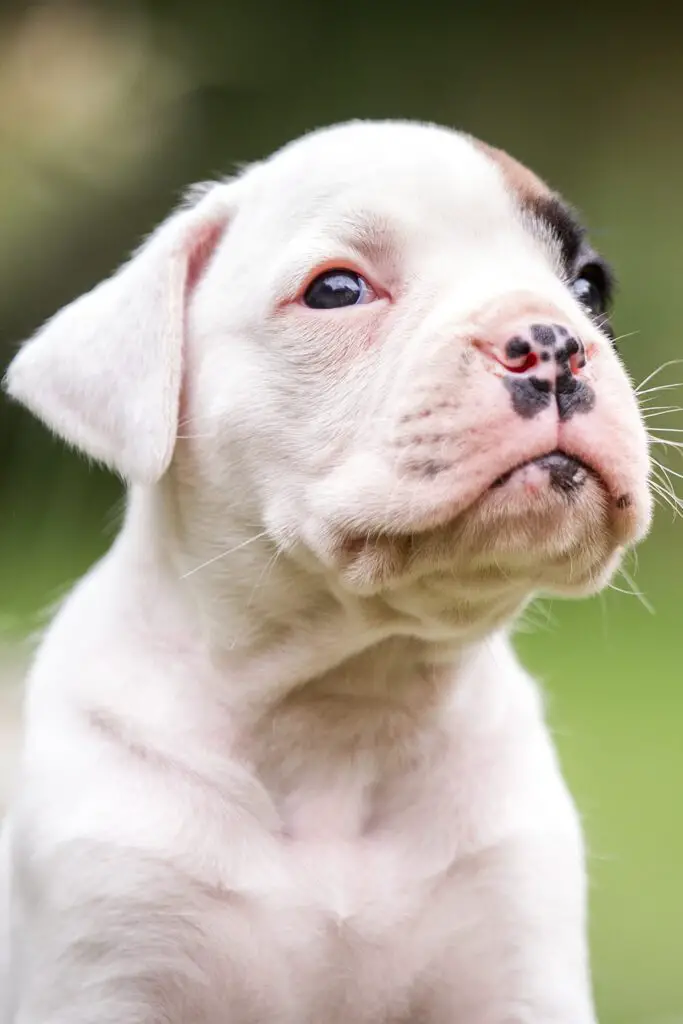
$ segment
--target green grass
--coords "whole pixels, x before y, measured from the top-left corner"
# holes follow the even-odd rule
[[[647,589],[659,609],[654,618],[633,599],[618,595],[579,604],[553,604],[558,626],[519,638],[518,647],[525,661],[543,681],[549,696],[549,714],[567,778],[582,812],[590,849],[591,903],[591,937],[596,991],[603,1024],[627,1024],[683,1021],[683,688],[680,684],[683,625],[666,590],[672,567],[652,565],[653,585]]]

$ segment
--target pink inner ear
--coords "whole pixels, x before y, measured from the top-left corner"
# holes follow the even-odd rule
[[[212,255],[225,228],[225,223],[221,221],[211,224],[203,225],[196,233],[192,239],[192,249],[188,263],[186,283],[187,294],[196,286]]]
[[[205,224],[195,231],[190,241],[190,253],[188,259],[184,300],[186,309],[189,297],[201,278],[213,255],[225,229],[225,221],[221,220],[214,223]],[[186,378],[182,373],[179,398],[179,423],[186,418],[187,403]]]

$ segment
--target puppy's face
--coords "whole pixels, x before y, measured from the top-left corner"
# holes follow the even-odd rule
[[[231,183],[216,185],[161,228],[120,274],[65,310],[20,353],[9,373],[9,388],[61,434],[139,483],[155,482],[168,470],[180,532],[193,552],[217,553],[243,532],[263,532],[302,566],[349,591],[381,593],[403,613],[440,622],[454,603],[522,599],[532,592],[585,593],[604,585],[624,548],[644,536],[650,519],[648,444],[634,393],[609,337],[609,272],[561,201],[537,178],[506,155],[455,132],[410,123],[358,123],[316,133],[286,148]]]
[[[249,479],[266,528],[280,545],[310,565],[322,563],[349,587],[365,593],[391,591],[407,600],[408,588],[438,609],[458,587],[469,594],[537,590],[586,593],[605,583],[623,547],[642,537],[650,518],[647,439],[631,386],[612,344],[608,320],[610,273],[571,215],[537,178],[506,156],[459,134],[420,126],[360,124],[317,134],[295,144],[247,174],[237,214],[203,279],[192,306],[185,414],[190,436],[181,453],[184,479],[220,502],[234,479]]]

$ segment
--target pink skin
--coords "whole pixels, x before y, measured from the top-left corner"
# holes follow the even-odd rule
[[[516,338],[527,339],[531,324],[546,322],[546,316],[540,318],[525,320],[509,325],[504,325],[498,338],[482,340],[475,339],[473,343],[476,347],[500,366],[500,376],[504,377],[509,373],[528,376],[532,375],[543,380],[555,380],[558,374],[558,366],[553,359],[543,360],[544,353],[542,348],[531,345],[532,351],[527,355],[511,356],[506,350],[510,341]],[[569,360],[569,366],[573,376],[580,377],[586,362],[594,355],[596,348],[595,344],[582,345],[582,352],[573,354]],[[563,319],[557,319],[554,323],[566,329],[570,336],[573,332],[571,325]]]
[[[549,377],[558,375],[556,361],[511,365],[504,349],[510,338],[528,333],[529,323],[562,323],[575,338],[578,330],[559,309],[525,310],[525,317],[507,315],[487,325],[480,320],[471,344],[480,359],[465,355],[477,384],[456,403],[447,376],[439,382],[427,378],[422,391],[419,376],[409,394],[410,407],[393,421],[385,446],[390,449],[379,463],[362,452],[324,480],[324,513],[313,518],[326,520],[323,538],[319,533],[312,545],[320,552],[319,542],[332,560],[340,540],[390,528],[395,533],[429,530],[447,524],[477,502],[497,480],[516,466],[523,467],[529,500],[549,487],[548,474],[525,465],[557,449],[578,459],[596,474],[609,496],[611,527],[616,545],[635,542],[646,529],[650,510],[633,497],[634,482],[647,472],[647,452],[625,442],[624,417],[638,415],[636,402],[626,378],[607,366],[606,343],[593,327],[594,337],[582,336],[585,358],[575,358],[570,365],[574,374],[596,389],[596,406],[561,423],[555,401],[532,418],[524,419],[514,409],[502,381],[510,372]],[[347,506],[349,492],[355,495],[353,512]],[[396,471],[405,483],[396,487]]]
[[[615,374],[606,366],[605,347],[585,331],[579,331],[561,311],[550,308],[526,308],[522,317],[505,317],[497,323],[484,317],[485,341],[474,340],[473,344],[489,357],[488,370],[496,377],[503,378],[511,372],[553,381],[558,376],[558,366],[552,358],[543,363],[539,358],[540,348],[533,346],[529,357],[511,359],[506,351],[509,340],[516,337],[528,338],[531,323],[553,323],[565,327],[569,334],[579,338],[583,351],[571,357],[569,367],[574,376],[595,388],[597,396],[595,407],[586,414],[578,413],[563,423],[559,421],[555,403],[533,420],[538,426],[538,437],[541,444],[550,443],[547,451],[560,450],[584,463],[597,474],[611,497],[612,524],[619,543],[634,542],[644,528],[645,510],[638,510],[632,493],[633,480],[647,474],[647,451],[624,445],[622,426],[626,411],[638,415],[637,404],[627,380]],[[520,441],[520,454],[511,464],[519,466],[545,452],[528,451],[522,437],[525,432],[522,424],[509,423],[515,439]],[[548,417],[554,427],[551,441],[546,441],[546,428]],[[536,473],[527,478],[538,482]],[[508,458],[507,448],[503,457]]]

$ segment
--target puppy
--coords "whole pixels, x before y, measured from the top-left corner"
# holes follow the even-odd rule
[[[585,869],[579,820],[559,772],[536,687],[519,665],[507,640],[510,624],[535,594],[585,596],[606,585],[626,548],[645,536],[651,515],[648,447],[634,392],[610,339],[610,272],[560,198],[511,157],[462,134],[426,124],[361,122],[315,132],[232,180],[200,187],[119,272],[55,316],[15,357],[6,380],[8,391],[66,441],[121,474],[130,485],[125,523],[110,552],[74,590],[51,625],[30,675],[20,788],[3,833],[1,955],[3,1024],[418,1024],[591,1024],[595,1021],[585,935]]]

